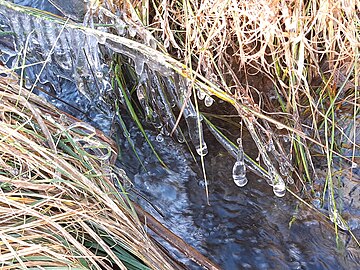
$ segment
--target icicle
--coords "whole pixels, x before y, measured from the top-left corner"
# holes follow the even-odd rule
[[[267,150],[263,145],[255,130],[252,122],[248,122],[247,126],[249,131],[251,134],[253,139],[256,144],[261,155],[262,159],[264,163],[268,169],[269,177],[269,179],[266,179],[267,183],[271,186],[273,187],[273,191],[275,195],[279,197],[283,197],[285,194],[286,188],[284,180],[282,178],[276,170],[270,159],[270,158],[267,153]]]
[[[197,153],[201,156],[205,156],[208,152],[207,146],[204,140],[203,133],[202,124],[201,122],[202,118],[198,119],[198,116],[195,114],[189,114],[185,119],[187,123],[189,134],[192,142],[195,147]]]
[[[242,141],[240,137],[238,140],[239,147],[237,155],[237,160],[234,165],[233,168],[232,173],[233,171],[233,179],[236,185],[240,187],[241,187],[245,186],[248,182],[248,180],[246,176],[246,168],[245,164],[244,153],[242,145]]]
[[[206,125],[210,131],[214,136],[219,143],[229,152],[229,154],[235,158],[237,158],[237,154],[238,152],[236,147],[228,140],[223,136],[210,124]],[[244,159],[248,168],[255,173],[260,176],[261,176],[266,179],[269,179],[269,175],[262,170],[261,171],[260,167],[255,164],[255,162],[250,159],[246,156],[244,154]]]
[[[282,197],[284,196],[286,191],[286,187],[284,182],[280,176],[281,175],[276,174],[275,183],[273,186],[273,190],[274,194],[278,197]]]
[[[267,146],[267,151],[270,152],[274,151],[275,150],[275,146],[273,141],[272,138],[270,138]]]
[[[138,76],[141,76],[143,72],[144,68],[144,63],[145,65],[144,59],[142,57],[138,57],[138,58],[134,60],[135,70],[135,71]]]

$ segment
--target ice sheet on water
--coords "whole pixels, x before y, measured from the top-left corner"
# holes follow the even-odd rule
[[[33,64],[31,67],[25,68],[25,72],[29,77],[30,81],[34,82],[38,80],[42,83],[51,82],[55,87],[59,85],[58,81],[63,78],[75,82],[84,95],[90,100],[97,96],[99,91],[104,91],[103,87],[108,87],[108,84],[101,82],[97,82],[92,73],[96,74],[102,71],[103,67],[99,58],[99,52],[97,39],[93,36],[87,35],[82,31],[77,29],[63,28],[62,22],[54,20],[46,19],[17,11],[2,4],[2,0],[0,12],[0,24],[9,32],[16,33],[6,36],[5,43],[2,38],[0,42],[0,50],[6,54],[1,57],[4,62],[8,62],[10,57],[17,55],[21,56],[18,60],[13,62],[17,64],[17,69],[25,61],[26,64]],[[56,88],[56,92],[61,92],[61,89]]]
[[[118,53],[132,60],[137,75],[141,78],[148,70],[157,72],[163,77],[174,77],[175,73],[165,56],[150,47],[123,37],[101,32],[93,29],[94,23],[91,11],[85,14],[83,26],[70,22],[65,22],[55,17],[47,18],[44,14],[40,15],[29,14],[23,7],[14,7],[8,2],[0,0],[0,25],[10,32],[16,33],[16,35],[9,35],[4,39],[0,41],[0,50],[4,52],[7,50],[12,56],[23,55],[27,60],[20,59],[14,63],[36,64],[30,68],[24,68],[30,82],[52,83],[57,93],[61,92],[59,80],[65,79],[75,83],[79,91],[92,102],[96,103],[104,93],[108,92],[111,87],[109,80],[109,68],[102,57],[100,46],[104,47],[107,52]],[[154,107],[152,117],[157,124],[160,117],[169,119],[169,127],[174,128],[176,120],[168,103],[174,101],[181,110],[184,106],[184,115],[187,121],[190,136],[197,151],[200,155],[207,155],[207,147],[203,138],[201,121],[195,120],[196,111],[188,96],[189,92],[186,79],[178,77],[178,83],[171,82],[175,87],[170,87],[165,91],[170,92],[169,97],[160,96],[160,100],[155,100],[150,96],[150,104]],[[183,134],[176,128],[175,135],[178,141],[183,141]],[[110,16],[105,9],[100,9],[101,16],[109,16],[117,22],[114,15]],[[8,61],[9,57],[5,54],[1,59]],[[147,86],[151,85],[153,77],[147,79],[151,81]],[[158,86],[151,86],[155,91]],[[25,43],[27,48],[24,53]],[[155,72],[152,76],[156,78]],[[158,94],[163,92],[159,90]]]

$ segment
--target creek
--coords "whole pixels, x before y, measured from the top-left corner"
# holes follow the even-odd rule
[[[120,154],[117,165],[126,171],[134,186],[143,196],[131,195],[138,203],[167,227],[224,269],[360,269],[360,250],[347,231],[340,231],[337,245],[333,224],[303,205],[288,192],[283,198],[276,197],[266,181],[251,173],[247,174],[248,184],[240,189],[233,183],[232,170],[235,160],[209,133],[205,131],[208,154],[204,157],[209,191],[208,203],[205,192],[205,183],[199,158],[193,159],[185,145],[165,136],[159,139],[158,134],[150,128],[145,131],[168,168],[161,166],[142,134],[128,116],[124,116],[133,146],[122,136],[118,136]],[[113,118],[100,107],[90,101],[79,92],[74,82],[65,78],[57,78],[61,91],[56,93],[56,98],[36,90],[37,94],[44,97],[61,109],[80,119],[93,125],[106,134],[110,134]],[[354,233],[359,239],[360,229],[359,188],[356,186],[344,209],[353,217],[348,222]],[[55,13],[58,11],[47,1],[24,1],[13,1],[22,5],[28,5]],[[257,149],[251,139],[245,135],[243,141],[245,152],[257,157]],[[170,251],[191,269],[199,269],[196,265],[180,255],[175,249]],[[314,202],[320,213],[326,214],[326,209]],[[353,170],[358,173],[353,177],[359,178],[359,171]],[[51,74],[51,63],[47,68]],[[138,156],[134,156],[134,147]]]

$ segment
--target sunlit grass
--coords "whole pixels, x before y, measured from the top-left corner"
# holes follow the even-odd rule
[[[0,185],[1,189],[0,200],[0,242],[1,250],[0,261],[1,269],[35,269],[52,267],[78,269],[112,269],[115,265],[121,269],[170,269],[171,267],[158,249],[147,236],[125,193],[115,190],[114,181],[119,187],[124,181],[128,181],[124,172],[113,169],[113,163],[117,155],[115,145],[100,132],[87,124],[75,120],[24,89],[20,90],[17,80],[8,73],[6,77],[0,76],[1,105],[0,124]]]
[[[112,32],[104,32],[56,18],[48,18],[69,29],[81,30],[102,40],[105,46],[115,53],[114,77],[117,84],[114,88],[122,94],[121,101],[145,137],[155,155],[156,151],[145,133],[138,108],[140,90],[148,97],[157,91],[167,100],[178,97],[177,103],[171,114],[167,113],[172,124],[164,131],[154,125],[158,132],[174,134],[188,103],[195,104],[197,120],[197,130],[187,129],[188,133],[197,132],[202,145],[201,116],[205,107],[196,97],[197,90],[216,99],[214,113],[224,114],[216,109],[221,100],[238,113],[238,121],[244,124],[257,146],[261,159],[254,168],[260,168],[257,174],[270,176],[270,185],[276,184],[280,178],[287,178],[287,189],[292,189],[294,181],[310,199],[315,193],[314,181],[319,179],[315,156],[326,163],[326,177],[321,182],[322,203],[328,206],[329,214],[335,225],[335,229],[348,229],[335,198],[334,191],[341,188],[332,176],[337,172],[352,170],[356,167],[359,148],[357,141],[359,70],[359,18],[355,1],[313,1],[293,3],[286,1],[150,1],[128,1],[122,6],[115,1],[104,1],[111,6],[111,16],[98,5],[97,10],[107,25],[114,25],[114,15],[118,9],[128,15],[122,17],[128,28],[122,37],[117,28],[111,28]],[[222,140],[224,147],[236,148],[235,143],[221,134],[215,123],[205,120],[213,134]],[[132,90],[127,89],[121,65],[133,66]],[[150,99],[145,99],[145,107],[161,116],[162,110],[159,104]],[[260,83],[248,83],[253,76],[270,81],[272,85],[264,86]],[[352,150],[351,156],[344,154],[343,145],[349,145]],[[343,126],[352,124],[352,134],[347,134]],[[351,113],[351,119],[344,122],[346,111]],[[201,165],[205,168],[206,157],[201,156]],[[38,17],[45,15],[33,10],[29,10]],[[160,90],[153,86],[153,82],[161,84]],[[145,111],[145,120],[152,120]],[[121,62],[117,56],[122,55]],[[164,165],[158,155],[159,162]]]

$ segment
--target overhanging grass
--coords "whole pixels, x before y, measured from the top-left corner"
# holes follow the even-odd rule
[[[66,24],[67,29],[79,29],[102,40],[108,48],[128,58],[139,76],[143,75],[145,61],[149,71],[153,69],[164,77],[160,82],[166,85],[164,92],[170,96],[172,91],[179,95],[178,109],[184,110],[185,103],[195,102],[196,116],[202,108],[198,104],[194,93],[198,91],[234,106],[242,122],[247,127],[259,150],[264,167],[273,179],[269,183],[274,186],[282,177],[291,177],[289,183],[300,182],[305,192],[307,183],[313,184],[313,179],[318,178],[313,159],[314,155],[323,157],[327,163],[327,177],[330,190],[338,187],[336,182],[331,180],[334,174],[334,167],[340,165],[339,171],[351,171],[356,167],[359,148],[356,139],[356,125],[358,117],[358,100],[359,74],[358,70],[359,50],[359,16],[355,2],[331,1],[307,1],[303,2],[275,1],[175,1],[128,1],[123,6],[113,1],[103,1],[109,6],[110,13],[104,11],[104,6],[96,6],[97,10],[107,25],[114,25],[115,11],[119,9],[129,16],[121,16],[129,28],[125,38],[71,23]],[[341,117],[337,118],[343,110],[352,111],[353,134],[344,133]],[[274,85],[263,90],[261,84],[251,85],[248,81],[252,77],[251,72],[256,72],[260,78],[266,78]],[[321,190],[329,207],[331,217],[339,216],[334,196],[325,196],[327,184]],[[342,153],[342,143],[351,145],[352,153],[350,157]],[[335,225],[347,229],[341,218],[334,218]],[[149,86],[155,77],[152,72],[145,72]],[[148,106],[154,111],[160,111],[156,104],[148,102]],[[125,104],[130,112],[134,112],[130,99]],[[188,129],[189,133],[196,132],[202,138],[201,129],[195,130]],[[344,135],[341,141],[336,140],[336,134]],[[66,21],[55,20],[62,26]],[[275,102],[272,93],[273,88],[276,94]],[[262,103],[267,98],[274,101]],[[280,164],[290,164],[283,169]],[[281,141],[285,136],[289,143]],[[291,163],[297,165],[294,171]],[[112,28],[113,32],[117,33],[118,29]],[[153,90],[149,87],[145,91]]]
[[[101,133],[85,123],[78,122],[73,118],[61,112],[41,99],[23,89],[21,93],[17,82],[8,72],[7,77],[0,77],[0,165],[1,169],[0,178],[1,193],[0,198],[0,244],[1,248],[0,263],[1,269],[37,269],[41,267],[45,269],[112,269],[115,265],[121,269],[172,269],[162,253],[147,236],[128,200],[125,193],[120,193],[115,188],[113,182],[120,183],[127,180],[125,174],[117,173],[112,167],[116,153],[114,144]]]

